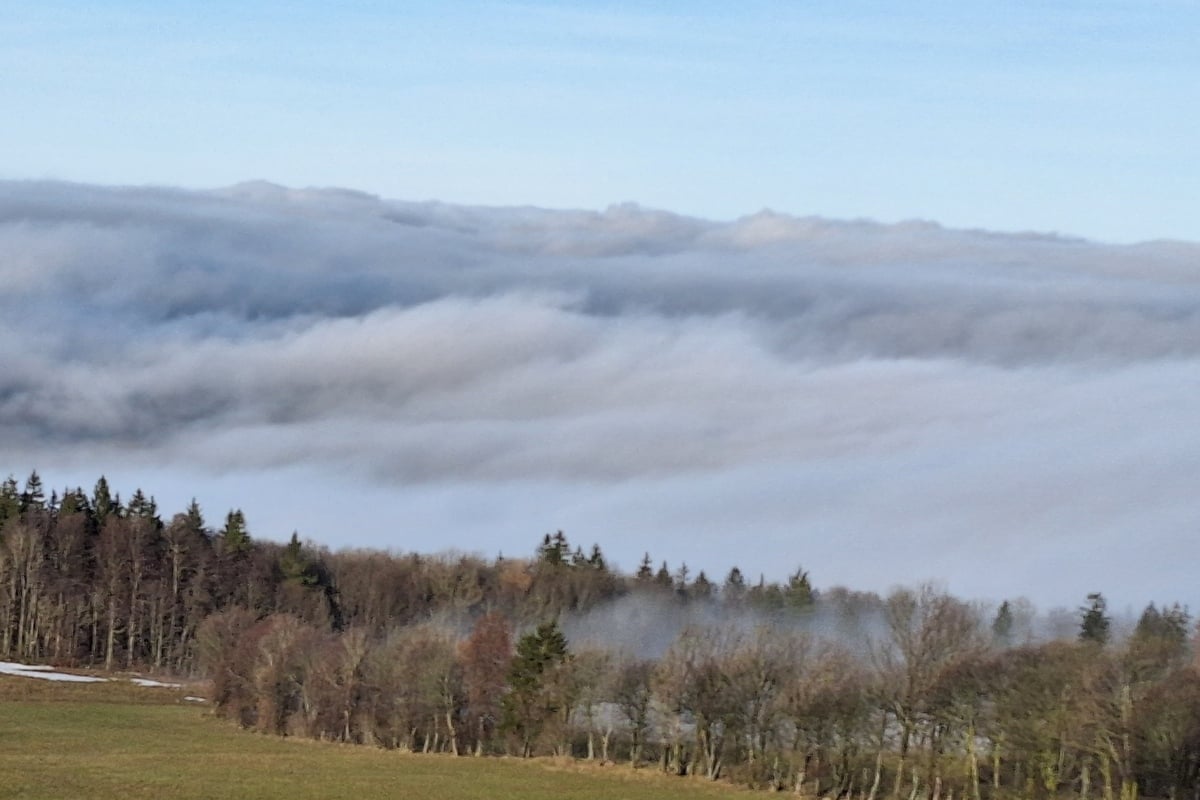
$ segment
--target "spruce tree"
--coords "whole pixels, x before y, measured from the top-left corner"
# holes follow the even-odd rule
[[[648,552],[646,551],[635,575],[636,580],[641,583],[649,582],[653,577],[653,571],[652,562]]]
[[[228,512],[225,526],[221,532],[224,552],[231,554],[241,554],[247,552],[251,547],[251,538],[247,530],[243,513],[239,508]]]
[[[567,563],[567,555],[569,551],[569,545],[565,536],[561,530],[552,535],[546,534],[538,551],[538,558],[541,563],[554,567],[561,566]]]
[[[16,479],[10,475],[0,486],[0,528],[6,520],[19,516],[21,509],[21,498]]]
[[[201,510],[194,496],[185,512],[186,522],[188,529],[195,534],[202,536],[207,536],[207,532],[205,528],[205,521]]]
[[[737,603],[741,601],[745,596],[746,592],[745,579],[739,567],[732,567],[725,580],[723,590],[723,596],[726,601]]]
[[[1002,647],[1011,644],[1012,633],[1014,618],[1011,606],[1008,600],[1004,600],[999,607],[991,626],[994,641]]]
[[[97,525],[102,526],[105,520],[115,509],[108,482],[102,474],[94,486],[92,501],[92,506]]]
[[[607,572],[607,565],[598,543],[594,543],[591,550],[591,553],[588,559],[588,564],[600,572]]]
[[[789,578],[788,584],[783,590],[783,598],[785,606],[794,610],[808,609],[815,604],[815,594],[810,582],[808,572],[799,567]]]
[[[127,504],[127,514],[129,518],[145,519],[154,523],[157,527],[161,527],[162,523],[158,516],[156,502],[153,497],[147,497],[139,487]]]
[[[80,486],[75,489],[64,491],[59,509],[60,516],[69,516],[76,513],[89,514],[91,510],[88,498]]]
[[[1129,658],[1131,666],[1144,677],[1149,675],[1160,676],[1169,666],[1181,664],[1187,655],[1190,621],[1188,611],[1177,603],[1161,611],[1151,602],[1140,617],[1129,644]]]
[[[41,479],[35,469],[26,480],[25,488],[20,497],[20,507],[22,512],[33,510],[42,510],[45,506],[45,500],[44,491]]]
[[[1103,646],[1109,639],[1111,621],[1106,612],[1106,602],[1102,594],[1097,592],[1088,594],[1089,605],[1080,608],[1081,622],[1079,637],[1081,641],[1090,642]]]
[[[553,689],[550,674],[569,661],[571,657],[566,639],[555,621],[547,621],[519,639],[508,676],[510,691],[503,699],[504,728],[517,734],[521,738],[523,756],[532,755],[533,747],[548,719],[561,710],[568,699]]]
[[[308,587],[317,585],[319,577],[314,567],[312,559],[308,557],[298,537],[298,533],[294,531],[288,543],[280,555],[279,565],[281,574],[285,581]]]

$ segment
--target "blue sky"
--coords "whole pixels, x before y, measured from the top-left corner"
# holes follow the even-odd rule
[[[1158,238],[1200,239],[1194,204],[1200,176],[1200,6],[1192,2],[922,3],[737,3],[312,3],[33,2],[0,15],[0,107],[6,109],[0,177],[211,187],[262,178],[292,186],[345,186],[396,198],[480,204],[597,208],[625,200],[714,219],[731,219],[767,207],[790,214],[892,221],[921,217],[957,227],[1060,232],[1119,242]]]

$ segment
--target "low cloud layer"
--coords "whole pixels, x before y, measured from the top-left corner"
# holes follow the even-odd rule
[[[236,473],[253,523],[256,490],[285,474],[357,485],[362,497],[390,497],[416,527],[380,523],[351,500],[339,525],[300,490],[291,509],[258,509],[281,536],[318,518],[313,536],[328,544],[525,551],[549,525],[602,543],[628,567],[646,549],[677,563],[782,575],[803,562],[817,580],[877,589],[934,577],[967,595],[1018,595],[1072,604],[1096,588],[1133,601],[1200,599],[1178,564],[1194,558],[1200,514],[1195,491],[1200,455],[1200,245],[1168,242],[1116,247],[1055,236],[946,230],[928,223],[884,225],[761,214],[717,223],[623,205],[598,212],[476,208],[394,202],[348,191],[291,190],[260,183],[207,193],[0,182],[0,337],[0,433],[9,472],[38,467],[49,477],[126,469],[150,490],[173,474],[218,485]]]

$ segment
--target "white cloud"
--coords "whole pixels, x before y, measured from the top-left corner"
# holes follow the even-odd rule
[[[4,182],[0,187],[0,329],[6,355],[0,377],[0,430],[11,471],[78,474],[131,470],[148,490],[193,480],[187,495],[227,497],[223,476],[237,474],[246,493],[231,500],[286,532],[319,520],[311,534],[334,545],[363,543],[429,548],[426,541],[380,542],[380,523],[364,511],[338,528],[310,489],[288,509],[255,507],[257,489],[299,471],[315,484],[334,475],[365,498],[379,491],[405,502],[423,526],[447,529],[438,543],[520,552],[546,528],[574,526],[581,537],[599,539],[629,567],[643,549],[719,572],[733,562],[780,576],[801,560],[816,577],[872,588],[932,576],[963,592],[1027,594],[1071,604],[1089,579],[1137,600],[1188,598],[1193,586],[1177,567],[1198,515],[1192,483],[1200,449],[1200,246],[1180,243],[1118,247],[1054,237],[947,230],[925,222],[889,226],[762,214],[724,225],[626,205],[597,213],[396,203],[353,192],[297,190],[255,183],[213,193]]]

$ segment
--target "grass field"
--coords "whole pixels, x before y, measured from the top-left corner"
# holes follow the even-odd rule
[[[743,793],[733,788],[662,776],[649,769],[634,773],[626,766],[591,767],[559,762],[493,758],[478,759],[400,754],[364,747],[275,738],[245,732],[213,718],[205,708],[183,701],[184,691],[136,688],[127,684],[53,684],[25,678],[0,678],[0,798],[48,798],[108,800],[246,798],[313,800],[401,798],[405,800],[514,799],[529,800],[661,800],[729,796]]]

